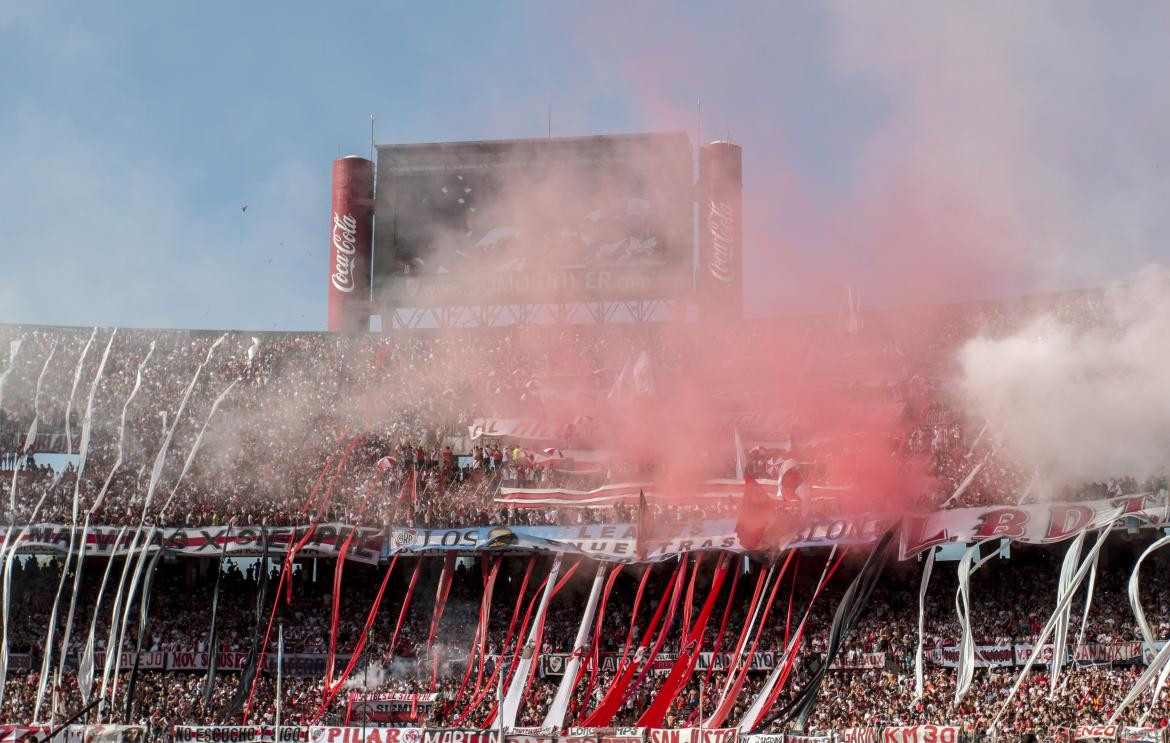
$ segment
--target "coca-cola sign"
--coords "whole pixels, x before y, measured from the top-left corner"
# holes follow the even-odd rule
[[[708,267],[711,276],[720,281],[729,283],[735,280],[734,264],[736,239],[736,216],[734,206],[728,202],[711,200],[708,206],[708,229],[712,242],[712,252]]]
[[[349,293],[355,288],[354,275],[357,246],[357,219],[351,214],[341,215],[334,211],[333,215],[332,242],[334,250],[334,268],[331,279],[333,285],[338,291]]]

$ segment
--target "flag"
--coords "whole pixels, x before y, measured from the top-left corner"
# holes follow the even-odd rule
[[[639,560],[645,559],[648,553],[648,541],[651,537],[652,527],[651,516],[643,490],[639,490],[638,510],[635,529],[635,557]]]
[[[639,356],[633,367],[633,377],[636,396],[642,396],[653,397],[656,395],[656,388],[655,381],[652,369],[651,360],[647,351],[643,350]]]
[[[785,459],[781,464],[778,476],[778,495],[783,501],[801,503],[802,512],[807,511],[807,507],[811,497],[811,489],[805,480],[797,462],[792,459]]]
[[[773,520],[776,510],[774,501],[768,497],[763,487],[750,474],[744,477],[744,491],[740,506],[736,524],[736,533],[743,547],[747,549],[753,549],[760,545],[765,533]]]

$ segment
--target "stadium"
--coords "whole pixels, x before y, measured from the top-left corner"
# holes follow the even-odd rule
[[[836,314],[761,321],[742,318],[741,149],[723,141],[700,147],[696,183],[686,135],[655,134],[378,147],[378,163],[352,156],[334,162],[327,332],[271,333],[1,326],[0,422],[6,521],[3,549],[3,721],[12,740],[68,735],[170,740],[471,741],[772,742],[930,743],[996,737],[1161,739],[1167,722],[1165,636],[1170,626],[1162,531],[1168,520],[1166,479],[1155,474],[1053,485],[1037,463],[1015,461],[959,399],[960,349],[975,335],[1010,337],[1040,313],[1081,328],[1110,323],[1112,295],[1093,291],[870,313],[847,291]]]
[[[1170,14],[1157,4],[640,3],[280,4],[91,6],[48,1],[0,6],[0,512],[0,743],[1170,743],[1170,272],[1165,248],[1170,81],[1163,69]]]

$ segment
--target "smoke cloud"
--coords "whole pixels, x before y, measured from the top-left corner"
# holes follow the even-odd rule
[[[1016,331],[998,336],[984,334],[967,342],[960,352],[961,392],[972,413],[985,419],[1000,444],[1016,461],[1035,467],[1043,480],[1054,486],[1129,476],[1143,477],[1164,471],[1170,458],[1170,374],[1170,271],[1151,266],[1126,283],[1112,285],[1105,291],[1097,313],[1071,316],[1057,309],[1037,315]]]

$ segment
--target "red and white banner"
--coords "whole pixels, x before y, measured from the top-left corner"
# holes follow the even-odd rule
[[[1083,725],[1072,728],[1061,728],[1065,740],[1072,741],[1097,740],[1112,740],[1116,739],[1120,727],[1116,725]]]
[[[1164,729],[1155,727],[1122,727],[1118,735],[1118,739],[1119,743],[1162,743],[1164,740]]]
[[[371,723],[397,723],[416,722],[427,717],[437,698],[436,694],[387,693],[373,692],[367,693],[350,691],[347,708],[350,720]]]
[[[495,743],[497,736],[497,731],[472,729],[426,729],[424,733],[424,743]]]
[[[646,743],[738,743],[739,728],[685,728],[681,729],[646,729]]]
[[[167,653],[163,651],[144,651],[139,654],[139,668],[143,670],[161,670],[166,668]],[[119,661],[122,668],[131,668],[134,664],[132,651],[122,651]],[[105,662],[106,651],[98,651],[93,654],[95,667],[102,667]]]
[[[1150,492],[1104,500],[1070,503],[1041,503],[1018,506],[956,509],[908,516],[903,521],[900,548],[901,559],[907,559],[932,546],[945,543],[972,543],[994,537],[1033,544],[1055,543],[1070,538],[1083,529],[1103,528],[1120,519],[1133,518],[1143,522],[1157,524],[1168,520],[1166,500]]]
[[[955,726],[919,725],[921,726],[895,727],[882,728],[882,743],[958,743],[959,733],[959,728]]]
[[[1134,642],[1099,644],[1085,644],[1075,648],[1074,659],[1079,662],[1094,663],[1123,662],[1140,660],[1142,656],[1142,644],[1139,640]]]
[[[0,743],[14,743],[18,741],[29,741],[29,743],[35,743],[39,740],[44,740],[51,729],[46,726],[8,725],[0,725]]]
[[[177,725],[173,727],[172,736],[175,743],[276,743],[275,727],[269,725],[229,726],[199,726]],[[280,743],[300,743],[307,740],[309,728],[293,726],[281,726],[280,731]]]
[[[150,531],[153,546],[183,556],[219,557],[225,542],[227,555],[260,556],[263,552],[262,532],[267,531],[270,555],[284,555],[290,544],[302,538],[310,530],[309,526],[283,527],[216,526],[160,529]],[[70,526],[57,524],[41,524],[30,527],[17,548],[23,552],[46,554],[64,554],[73,543],[76,550],[80,548],[81,527],[76,528],[76,537],[71,543]],[[336,557],[342,544],[355,527],[342,523],[319,524],[298,554],[302,557]],[[136,532],[127,529],[119,542],[120,527],[96,526],[88,529],[86,555],[92,557],[128,554]],[[356,527],[357,532],[346,558],[369,564],[378,564],[386,530],[380,527]],[[4,543],[13,527],[0,527],[0,544]]]
[[[424,732],[422,728],[414,727],[403,728],[381,727],[313,726],[309,728],[308,743],[424,743]]]
[[[872,652],[870,653],[839,653],[829,668],[834,669],[878,669],[885,668],[887,655],[883,652]]]
[[[1012,645],[981,645],[975,647],[975,667],[983,668],[1009,666],[1015,665],[1015,657]],[[958,667],[960,654],[958,645],[932,649],[930,658],[933,664],[948,667]]]

